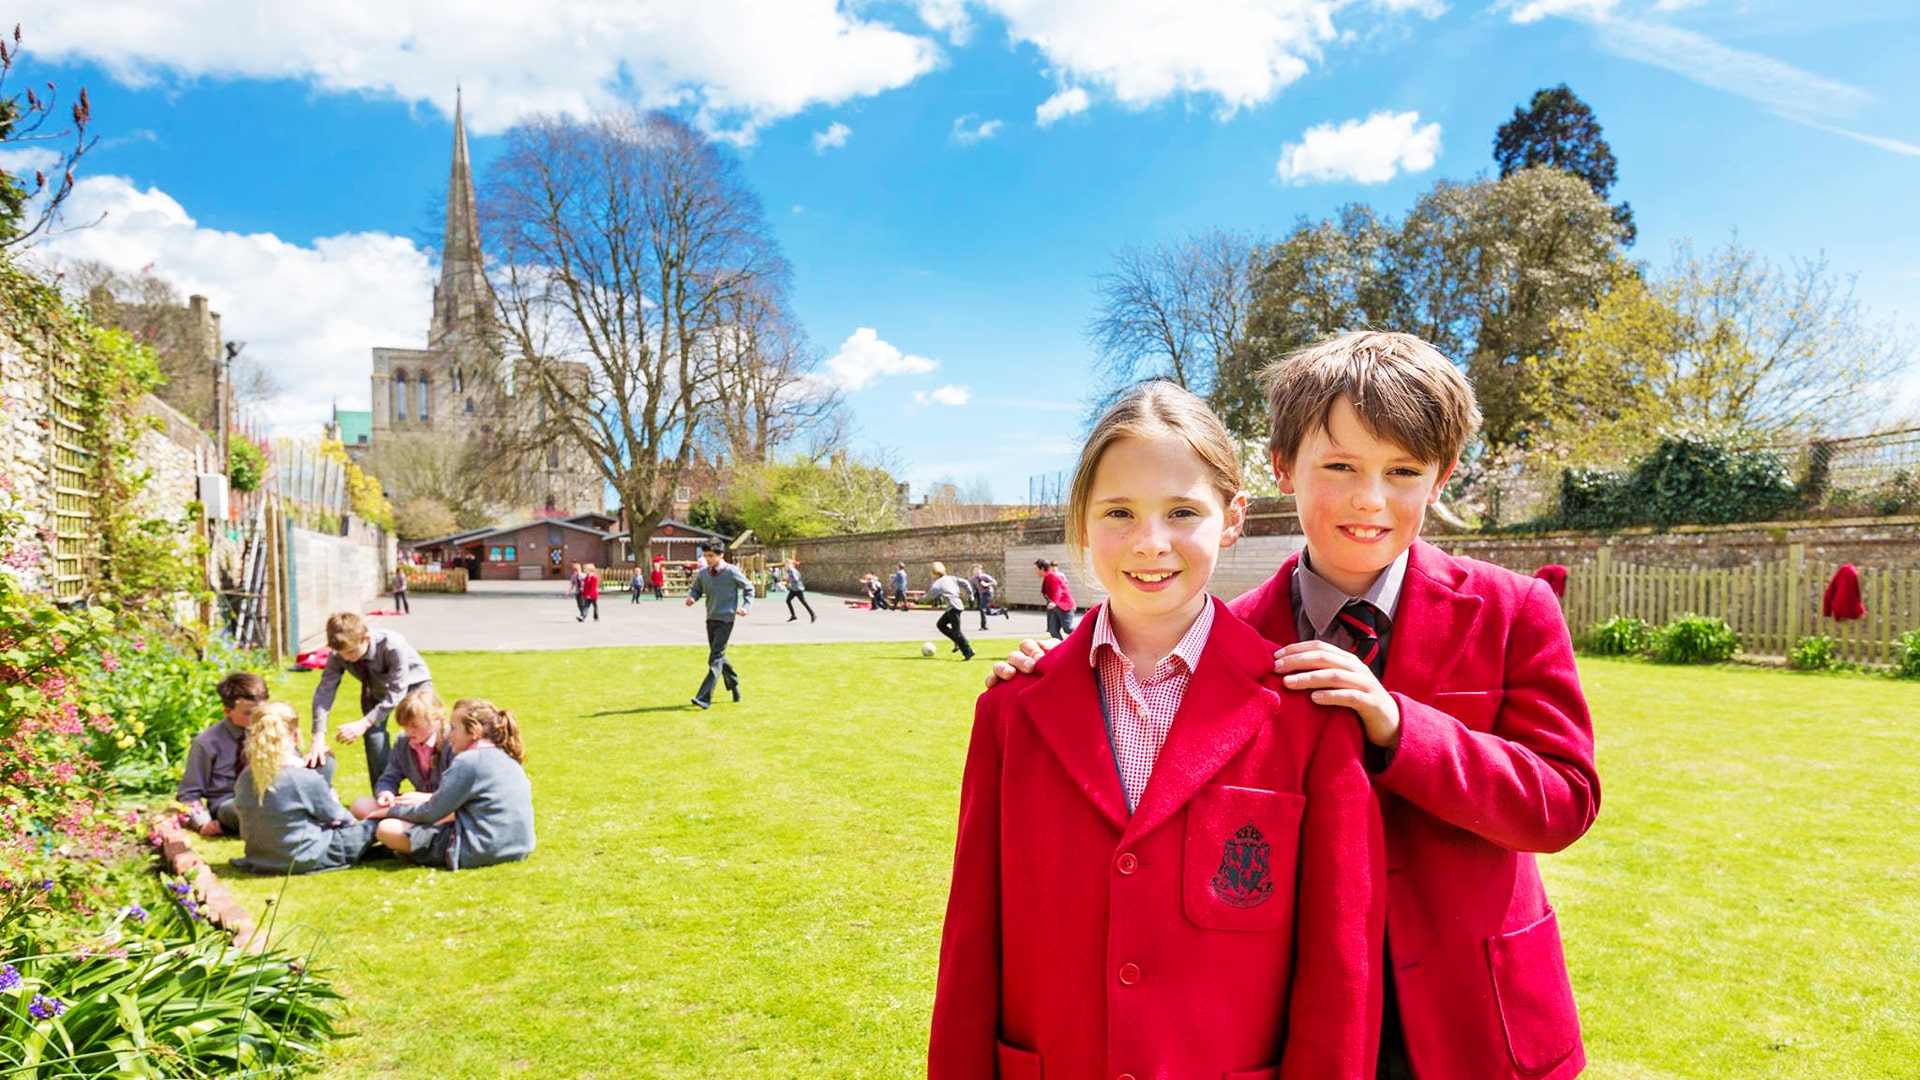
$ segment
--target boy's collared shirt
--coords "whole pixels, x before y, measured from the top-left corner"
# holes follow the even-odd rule
[[[192,741],[186,765],[177,790],[177,801],[191,805],[190,819],[196,829],[212,819],[213,804],[233,798],[238,774],[246,767],[245,744],[246,729],[223,717],[221,721],[201,731]]]
[[[1089,659],[1097,673],[1115,755],[1129,811],[1138,805],[1211,632],[1215,612],[1211,596],[1170,654],[1160,659],[1149,677],[1142,683],[1131,659],[1123,652],[1109,623],[1107,604],[1099,605]]]
[[[1352,600],[1366,600],[1387,620],[1377,633],[1382,652],[1387,649],[1393,632],[1394,619],[1408,566],[1410,551],[1403,551],[1376,579],[1367,592],[1359,596],[1349,595],[1311,571],[1309,555],[1304,549],[1290,585],[1296,633],[1301,641],[1320,640],[1351,649],[1353,644],[1352,635],[1337,619],[1338,613]]]

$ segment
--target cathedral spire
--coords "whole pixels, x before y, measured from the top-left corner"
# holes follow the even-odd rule
[[[473,320],[491,320],[493,312],[493,296],[485,278],[473,178],[464,126],[462,99],[457,88],[452,164],[448,192],[440,281],[435,290],[434,316],[429,335],[429,347],[438,348],[449,343],[449,337],[459,337]]]

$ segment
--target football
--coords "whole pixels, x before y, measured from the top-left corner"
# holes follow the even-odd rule
[[[924,657],[930,657],[934,656],[936,652],[936,648],[934,644],[930,642],[925,642],[921,648],[921,655]]]

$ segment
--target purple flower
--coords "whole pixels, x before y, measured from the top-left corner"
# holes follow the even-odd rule
[[[168,888],[177,894],[184,896],[191,891],[191,886],[183,880],[168,883]]]
[[[193,919],[197,920],[201,918],[199,908],[195,901],[189,899],[183,901],[183,905],[188,915]]]
[[[30,1003],[29,1012],[34,1019],[43,1020],[59,1016],[67,1010],[67,1004],[58,998],[36,994]]]
[[[18,971],[10,965],[0,964],[0,992],[11,991],[15,989],[21,984],[22,980]]]
[[[137,902],[120,909],[120,915],[144,923],[148,917],[148,912]]]

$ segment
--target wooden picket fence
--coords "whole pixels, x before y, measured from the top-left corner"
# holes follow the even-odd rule
[[[1666,568],[1623,563],[1612,558],[1611,548],[1601,548],[1596,562],[1571,567],[1562,606],[1573,634],[1584,635],[1596,624],[1615,616],[1637,617],[1656,627],[1686,613],[1722,617],[1740,636],[1744,654],[1783,658],[1804,637],[1822,633],[1834,639],[1837,660],[1868,665],[1889,665],[1895,662],[1894,643],[1902,633],[1920,628],[1920,570],[1857,569],[1866,617],[1843,623],[1821,616],[1822,597],[1838,566],[1807,562],[1802,545],[1790,545],[1785,559],[1733,568]]]

